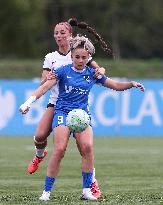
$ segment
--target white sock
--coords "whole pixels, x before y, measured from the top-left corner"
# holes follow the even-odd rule
[[[91,189],[89,188],[83,188],[83,194],[84,194],[91,191]]]
[[[37,149],[35,146],[36,152],[36,156],[39,157],[43,157],[44,156],[44,152],[45,148],[43,149]]]
[[[95,175],[95,167],[93,170],[92,182],[93,184],[96,180]]]

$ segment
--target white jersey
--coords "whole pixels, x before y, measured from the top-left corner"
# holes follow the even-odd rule
[[[55,51],[55,52],[50,53],[45,56],[45,59],[43,65],[43,69],[49,69],[47,70],[52,71],[53,69],[57,70],[56,69],[62,66],[67,65],[72,63],[71,54],[71,52],[70,52],[66,55],[63,54],[58,52],[59,51]],[[56,85],[51,88],[51,94],[49,99],[49,103],[56,105],[56,103],[58,96],[59,91],[58,90],[58,85]]]

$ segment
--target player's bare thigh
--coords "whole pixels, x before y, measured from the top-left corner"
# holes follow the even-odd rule
[[[35,135],[38,141],[38,137],[39,139],[41,138],[42,140],[47,138],[51,132],[52,130],[52,124],[54,113],[54,107],[48,107],[45,111],[38,125]]]
[[[88,126],[83,132],[79,133],[75,133],[76,144],[77,144],[79,150],[82,155],[85,155],[87,151],[90,152],[94,153],[93,152],[93,131],[91,126]]]
[[[54,135],[54,149],[56,150],[58,149],[64,151],[66,149],[68,141],[70,136],[70,132],[68,128],[66,126],[62,125],[55,127],[53,131]]]

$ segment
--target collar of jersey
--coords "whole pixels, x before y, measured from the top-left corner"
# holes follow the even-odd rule
[[[72,66],[72,70],[74,70],[76,72],[81,73],[85,71],[85,67],[83,70],[79,70],[75,68]]]
[[[57,51],[59,54],[65,56],[70,52],[70,49],[67,53],[67,54],[65,54],[59,51]]]

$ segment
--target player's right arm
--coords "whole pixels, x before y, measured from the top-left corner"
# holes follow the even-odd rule
[[[53,80],[48,80],[42,85],[34,91],[29,99],[20,106],[19,110],[22,114],[26,114],[29,110],[30,107],[33,102],[34,102],[47,92],[48,90],[52,88],[52,86],[56,85],[57,82],[56,79],[51,79]]]
[[[43,95],[50,89],[51,89],[53,85],[56,85],[56,79],[51,79],[53,80],[48,80],[42,85],[38,88],[32,93],[32,95],[37,97],[35,98],[38,99]]]
[[[43,69],[41,79],[41,83],[40,84],[42,85],[47,81],[50,70],[46,69]]]
[[[65,68],[63,67],[61,67],[57,69],[58,70],[53,72],[53,73],[55,77],[55,78],[48,80],[33,92],[30,98],[24,103],[20,106],[19,110],[22,114],[26,114],[28,112],[31,105],[31,104],[41,97],[43,95],[50,89],[55,85],[56,85],[58,80],[62,79],[62,74],[66,72],[64,70]]]

